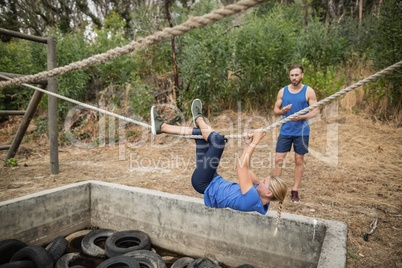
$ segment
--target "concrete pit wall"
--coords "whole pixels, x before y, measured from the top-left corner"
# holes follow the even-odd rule
[[[278,234],[273,236],[277,213],[271,210],[265,215],[235,211],[230,209],[213,209],[205,206],[202,199],[170,194],[151,190],[95,181],[88,181],[45,191],[8,201],[0,202],[0,240],[15,238],[30,244],[42,245],[51,241],[59,235],[65,236],[75,231],[90,227],[107,228],[117,230],[137,229],[146,232],[154,245],[188,256],[213,258],[226,265],[235,266],[246,263],[262,268],[271,267],[346,267],[346,250],[347,228],[346,223],[325,220],[283,213]]]

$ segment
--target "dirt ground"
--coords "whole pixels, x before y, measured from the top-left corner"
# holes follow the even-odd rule
[[[402,162],[402,128],[374,121],[368,114],[356,113],[335,108],[323,110],[320,117],[311,121],[310,153],[305,157],[305,171],[300,190],[301,204],[290,203],[290,197],[285,201],[284,212],[343,222],[348,224],[347,267],[402,267],[402,212],[401,208]],[[192,188],[190,179],[194,166],[194,141],[161,134],[154,138],[145,130],[144,135],[132,141],[109,143],[100,147],[92,147],[87,144],[63,146],[59,148],[60,174],[50,175],[48,146],[46,139],[38,139],[22,144],[16,158],[19,167],[2,167],[0,171],[0,201],[7,200],[48,189],[86,180],[97,180],[202,198]],[[245,114],[232,111],[225,111],[218,116],[208,118],[212,126],[223,134],[241,134],[244,130],[268,126],[279,119],[258,112]],[[274,129],[268,133],[254,153],[252,164],[257,176],[265,176],[272,172],[276,140],[280,129]],[[227,144],[218,172],[226,179],[236,181],[235,162],[241,153],[243,144],[241,140],[231,139]],[[282,176],[291,187],[293,183],[294,155],[292,151],[287,157]],[[0,143],[4,144],[10,141],[10,133],[15,133],[16,126],[7,122],[0,126]],[[378,218],[378,225],[373,234],[369,236],[367,243],[363,238],[363,234],[371,231],[370,224]],[[269,209],[276,210],[278,204],[272,203]],[[6,152],[1,151],[0,158],[3,162]]]

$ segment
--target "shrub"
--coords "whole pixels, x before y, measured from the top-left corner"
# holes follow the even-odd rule
[[[14,167],[18,166],[18,162],[13,158],[9,158],[6,163],[6,166],[10,167]]]
[[[388,1],[385,1],[381,11],[376,34],[373,39],[374,43],[374,48],[371,57],[372,57],[375,69],[378,71],[400,61],[402,58],[402,52],[401,48],[402,40],[402,6],[399,0],[392,0]],[[385,95],[388,99],[389,112],[392,113],[393,108],[398,110],[402,108],[402,70],[400,68],[383,77],[375,86],[371,86],[369,93],[381,99]]]

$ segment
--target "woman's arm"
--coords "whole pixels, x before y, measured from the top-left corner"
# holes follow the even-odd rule
[[[253,137],[249,134],[245,135],[245,141],[246,145],[238,161],[236,166],[239,180],[240,187],[243,194],[247,193],[253,186],[254,181],[255,182],[259,180],[256,177],[253,172],[249,172],[250,170],[250,162],[253,151],[260,141],[265,135],[262,129],[255,130]]]
[[[252,180],[253,184],[254,185],[258,185],[259,183],[259,181],[257,177],[253,171],[249,168],[248,172]]]

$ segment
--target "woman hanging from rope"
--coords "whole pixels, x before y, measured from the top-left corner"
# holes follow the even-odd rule
[[[192,176],[192,184],[195,190],[204,195],[204,201],[205,205],[215,208],[229,208],[242,211],[256,211],[264,215],[268,212],[268,207],[271,201],[280,201],[280,206],[278,212],[278,217],[276,226],[278,226],[281,214],[282,204],[287,194],[287,187],[283,180],[274,175],[269,176],[259,181],[256,176],[250,168],[250,161],[253,151],[265,134],[261,129],[256,130],[253,135],[250,133],[244,134],[245,144],[244,150],[237,163],[237,171],[239,183],[227,181],[217,174],[217,170],[225,145],[224,137],[217,132],[205,123],[202,113],[202,105],[201,100],[197,99],[193,101],[191,108],[195,128],[175,126],[164,123],[163,119],[158,114],[154,105],[151,110],[151,127],[153,135],[164,133],[187,135],[202,135],[203,139],[196,139],[196,168]]]

